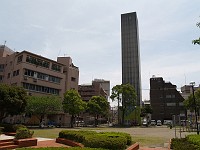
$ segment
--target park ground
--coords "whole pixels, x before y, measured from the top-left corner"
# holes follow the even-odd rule
[[[140,147],[148,147],[152,148],[157,147],[167,147],[170,139],[174,138],[175,137],[184,137],[189,134],[196,134],[193,132],[181,132],[180,134],[180,129],[178,128],[173,128],[171,129],[165,126],[159,126],[161,127],[154,126],[156,127],[128,127],[130,128],[105,127],[91,128],[85,127],[67,128],[54,128],[36,129],[32,129],[34,132],[34,137],[51,138],[55,139],[56,138],[57,138],[60,131],[65,130],[91,130],[99,132],[122,132],[129,133],[132,137],[133,141],[138,142],[140,145]]]

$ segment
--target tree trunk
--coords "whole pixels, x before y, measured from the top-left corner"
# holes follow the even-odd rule
[[[125,109],[122,108],[122,124],[124,127],[124,123],[125,113]]]
[[[73,114],[71,117],[71,128],[74,128],[74,118],[75,118]]]

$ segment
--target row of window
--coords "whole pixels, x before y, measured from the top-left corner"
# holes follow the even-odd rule
[[[32,71],[34,70],[25,69],[24,75],[25,75],[36,78],[48,81],[52,82],[59,83],[61,82],[61,78],[60,78],[46,74],[40,72]]]
[[[28,62],[42,67],[49,68],[50,63],[46,61],[30,56],[27,56],[26,58],[26,62]]]
[[[37,85],[28,83],[23,83],[23,87],[28,90],[33,91],[41,92],[46,93],[52,94],[59,95],[59,90],[57,89],[44,86]]]
[[[14,77],[19,75],[19,70],[15,70],[15,72],[14,70],[12,76]],[[11,73],[8,73],[7,78],[10,78],[11,77]]]
[[[36,65],[39,66],[47,68],[49,68],[50,64],[50,62],[39,59],[31,56],[27,56],[26,58],[26,62],[28,62]],[[53,63],[51,67],[52,70],[56,71],[61,72],[61,66],[57,64],[55,64]],[[19,56],[18,59],[20,61],[22,61],[22,56]]]

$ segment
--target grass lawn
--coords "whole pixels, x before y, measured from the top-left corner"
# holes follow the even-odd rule
[[[159,137],[153,137],[139,136],[135,136],[131,138],[133,139],[132,140],[139,143],[139,145],[143,147],[144,146],[153,147],[157,147],[155,146],[159,147],[163,147],[164,143],[170,139],[167,139]]]
[[[113,132],[113,129],[109,128],[72,128],[74,129],[68,128],[47,128],[43,129],[30,129],[34,131],[34,135],[32,136],[37,137],[50,138],[54,138],[54,139],[58,137],[60,131],[65,130],[96,130],[97,132],[102,130],[103,131],[108,131],[108,133],[111,129]],[[139,143],[141,147],[142,146],[148,146],[152,147],[157,146],[163,146],[164,143],[169,140],[169,139],[158,137],[153,137],[142,135],[137,135],[132,137],[132,140]],[[119,132],[120,129],[119,128],[114,132]]]

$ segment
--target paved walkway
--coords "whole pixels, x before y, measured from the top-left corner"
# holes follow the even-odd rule
[[[70,146],[58,143],[56,143],[55,139],[45,138],[36,137],[38,140],[37,146],[33,146],[33,148],[46,147],[70,147]],[[145,147],[140,147],[140,149],[138,150],[168,150],[167,148],[157,147],[153,148]],[[1,136],[0,134],[0,140],[8,139],[12,139],[15,137],[11,136],[7,136],[2,134]]]

